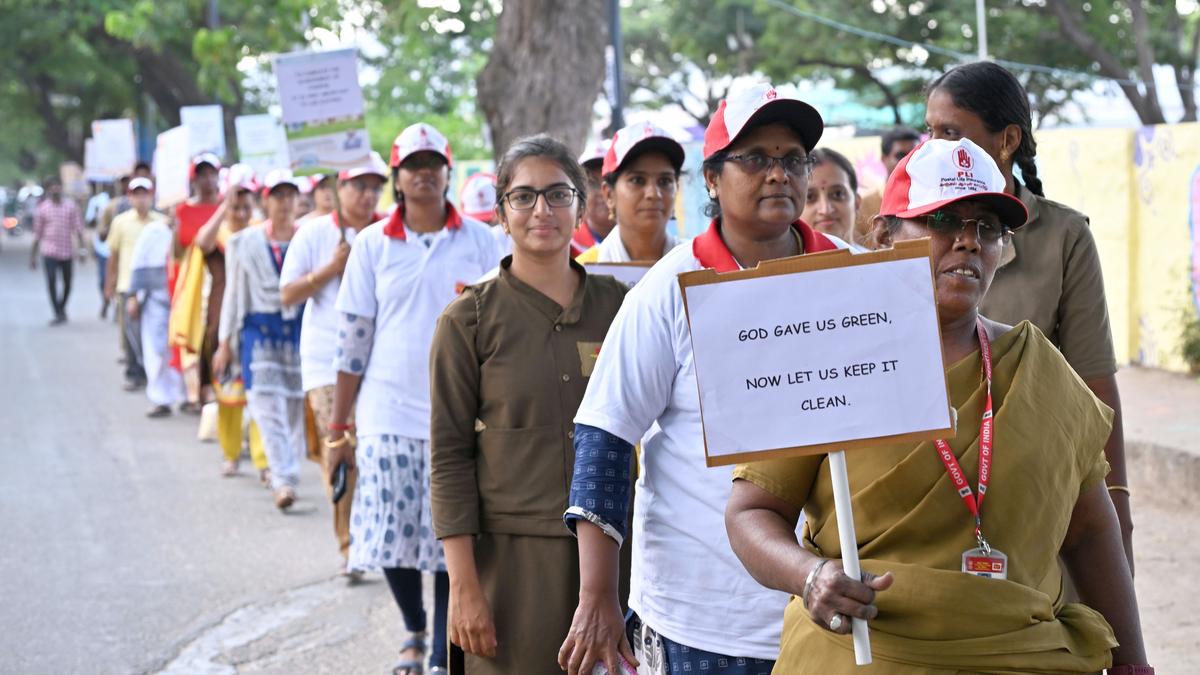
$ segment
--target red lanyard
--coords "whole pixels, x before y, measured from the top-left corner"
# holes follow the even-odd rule
[[[986,403],[981,417],[979,439],[979,463],[978,498],[976,498],[963,471],[950,446],[945,440],[939,439],[934,441],[937,452],[949,475],[954,487],[975,520],[975,536],[980,547],[989,553],[991,548],[982,533],[981,510],[990,479],[993,454],[993,405],[991,388],[992,378],[992,362],[989,340],[982,320],[977,320],[977,334],[981,349],[982,370],[986,386]]]
[[[281,271],[284,258],[284,250],[280,244],[273,239],[273,222],[267,221],[264,228],[266,233],[270,250],[272,254],[277,272]]]

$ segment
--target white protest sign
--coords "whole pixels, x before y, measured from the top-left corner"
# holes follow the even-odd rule
[[[235,118],[235,125],[240,162],[253,168],[256,175],[261,177],[274,168],[287,168],[290,164],[286,138],[281,122],[270,114],[242,115]]]
[[[92,135],[92,161],[85,164],[89,178],[100,180],[115,180],[123,176],[131,174],[137,159],[136,139],[132,120],[126,119],[93,120],[91,127]]]
[[[363,98],[357,71],[357,50],[352,48],[319,52],[299,52],[277,56],[274,62],[282,111],[283,124],[287,136],[291,166],[297,174],[308,174],[352,168],[368,161],[371,149],[365,123]]]
[[[158,134],[153,163],[154,167],[156,207],[161,209],[171,207],[187,200],[190,194],[190,178],[189,129],[183,125]]]
[[[647,273],[652,265],[651,263],[602,263],[585,263],[585,268],[589,274],[597,274],[611,276],[631,288]]]
[[[927,243],[923,240],[874,253],[853,255],[845,251],[770,262],[756,269],[720,275],[708,270],[680,275],[694,351],[708,463],[718,465],[789,455],[812,454],[905,440],[928,440],[953,433],[952,409],[948,396]]]
[[[180,114],[181,126],[187,127],[189,131],[189,143],[188,152],[189,158],[205,152],[211,152],[224,161],[226,150],[224,119],[221,105],[202,105],[180,107]]]

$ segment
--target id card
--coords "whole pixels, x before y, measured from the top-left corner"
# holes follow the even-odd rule
[[[982,548],[974,548],[962,553],[962,572],[988,578],[999,579],[1007,579],[1008,565],[1008,557],[998,550],[992,549],[988,553]]]

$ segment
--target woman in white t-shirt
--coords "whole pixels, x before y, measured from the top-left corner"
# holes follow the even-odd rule
[[[437,318],[461,290],[499,263],[496,242],[487,225],[460,215],[445,197],[452,152],[444,136],[431,126],[420,122],[403,130],[392,147],[391,168],[397,205],[389,218],[365,228],[354,240],[335,306],[340,316],[334,361],[337,381],[327,441],[329,467],[345,464],[358,470],[351,515],[348,568],[361,570],[382,569],[411,635],[401,646],[401,659],[393,671],[402,675],[424,672],[427,621],[422,596],[422,571],[435,573],[435,610],[430,665],[435,671],[447,664],[446,613],[449,583],[442,548],[434,535],[429,493],[430,429],[431,413],[429,375],[430,349]],[[354,406],[356,436],[348,417]]]
[[[782,257],[848,247],[844,242],[818,233],[800,219],[811,166],[808,157],[823,131],[823,121],[814,108],[763,84],[722,101],[705,133],[704,170],[713,220],[707,232],[666,254],[629,293],[607,336],[575,423],[576,461],[566,522],[579,536],[581,571],[580,604],[559,658],[570,674],[587,673],[602,659],[614,673],[618,653],[656,673],[716,670],[729,675],[768,675],[778,654],[783,611],[789,596],[760,586],[733,555],[724,528],[724,507],[731,491],[732,467],[707,468],[690,338],[676,275],[705,267],[724,273]],[[631,485],[618,479],[631,460],[633,447],[656,422],[658,427],[644,438],[633,513],[633,563],[629,607],[634,613],[628,627],[621,614],[617,587],[618,551],[625,538]],[[626,627],[636,635],[632,651],[625,635]]]
[[[304,306],[299,347],[302,384],[318,430],[327,429],[331,420],[336,380],[334,358],[339,317],[335,307],[342,275],[356,234],[384,217],[375,211],[387,176],[387,167],[376,152],[362,165],[340,171],[336,177],[339,209],[326,215],[313,218],[298,230],[292,241],[280,275],[281,299],[286,306]],[[334,529],[343,561],[343,572],[355,580],[361,572],[344,566],[349,551],[351,506],[356,472],[347,471],[345,492],[333,506]],[[322,443],[319,461],[327,494],[332,494],[335,467],[328,464],[328,453]],[[348,420],[354,421],[352,409]]]
[[[601,169],[602,178],[601,195],[608,207],[611,220],[618,225],[600,242],[575,258],[582,264],[600,263],[656,262],[679,243],[678,238],[666,230],[673,213],[680,172],[685,156],[683,147],[664,130],[648,122],[633,124],[621,129],[614,135]]]

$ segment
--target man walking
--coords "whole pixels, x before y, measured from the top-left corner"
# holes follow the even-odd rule
[[[48,291],[54,313],[51,325],[61,325],[67,321],[65,309],[71,291],[73,259],[78,249],[81,264],[86,260],[86,248],[82,216],[75,200],[63,198],[61,181],[54,176],[44,182],[47,195],[38,205],[34,215],[34,242],[31,252],[30,268],[36,270],[38,256],[40,252],[45,270]],[[58,280],[61,276],[63,286],[60,296]]]
[[[123,347],[125,359],[125,381],[124,388],[128,391],[135,391],[145,386],[147,380],[143,364],[140,322],[127,312],[134,258],[133,254],[136,243],[144,228],[152,222],[165,217],[151,210],[153,203],[153,182],[148,178],[138,177],[130,180],[128,194],[132,209],[114,218],[107,241],[111,250],[108,263],[106,296],[111,302],[116,295],[120,298],[116,305],[123,328]]]

